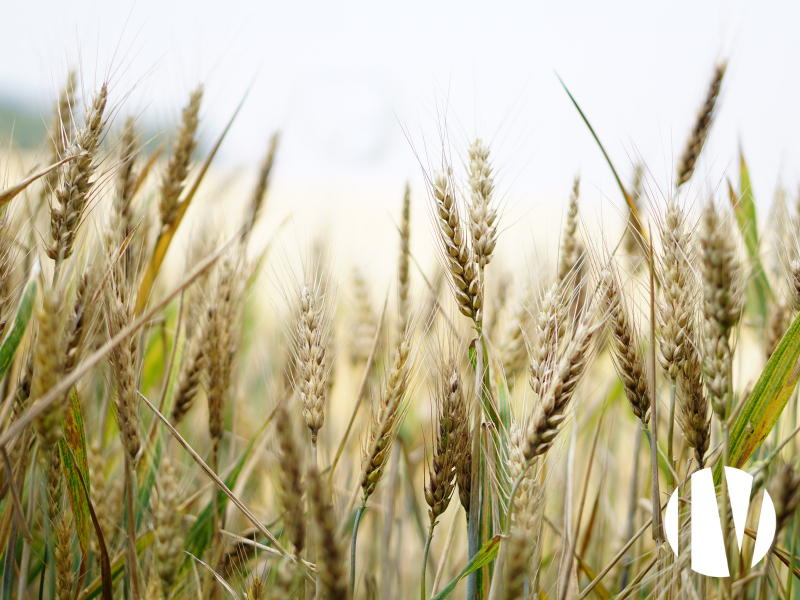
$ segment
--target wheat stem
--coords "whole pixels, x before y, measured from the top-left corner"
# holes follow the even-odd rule
[[[427,597],[426,592],[426,570],[428,557],[434,531],[435,523],[431,523],[425,542],[424,547],[422,560],[420,589],[421,593],[420,600],[426,600]]]
[[[667,458],[671,466],[674,464],[675,460],[673,452],[674,424],[675,422],[675,407],[676,385],[676,381],[674,378],[670,378],[670,406],[667,438]],[[671,468],[668,474],[668,492],[671,493],[673,491],[675,483]]]
[[[126,544],[127,560],[133,600],[140,600],[140,595],[136,546],[136,523],[134,503],[134,496],[138,490],[136,483],[136,475],[132,461],[132,457],[125,453],[125,493],[126,499],[125,504],[127,528],[127,537]]]
[[[355,598],[356,557],[357,540],[359,525],[362,517],[366,509],[366,498],[361,504],[357,510],[354,523],[351,545],[349,590],[349,598]]]

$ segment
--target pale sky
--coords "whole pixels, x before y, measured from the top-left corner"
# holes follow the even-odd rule
[[[476,134],[491,143],[501,190],[517,215],[527,215],[539,204],[566,200],[574,174],[581,170],[585,202],[603,211],[620,210],[620,195],[598,149],[556,78],[557,71],[578,99],[624,177],[629,178],[636,155],[640,154],[662,189],[669,182],[718,58],[730,59],[719,115],[693,187],[703,195],[718,184],[726,171],[737,177],[736,157],[739,139],[749,162],[757,201],[763,212],[780,180],[795,194],[800,178],[800,35],[800,2],[687,1],[435,2],[343,2],[73,1],[6,2],[0,48],[0,92],[48,106],[68,66],[80,63],[87,91],[111,73],[113,100],[132,92],[120,109],[122,114],[144,111],[145,119],[162,127],[172,124],[194,84],[203,81],[206,91],[202,129],[206,142],[216,135],[252,80],[251,93],[222,150],[223,165],[251,167],[260,157],[274,128],[284,132],[276,177],[284,186],[296,181],[319,189],[392,190],[395,205],[406,178],[422,193],[422,177],[414,150],[437,167],[441,150],[439,130],[446,125],[455,159]]]

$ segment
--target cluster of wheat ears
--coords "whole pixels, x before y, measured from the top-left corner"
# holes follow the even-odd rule
[[[136,118],[124,119],[107,83],[82,92],[74,72],[63,83],[43,150],[47,164],[0,193],[0,544],[3,566],[0,599],[193,598],[439,598],[465,594],[468,600],[531,598],[795,598],[800,471],[794,462],[800,325],[793,324],[800,302],[800,216],[778,192],[767,227],[759,229],[745,160],[741,159],[738,191],[730,180],[708,193],[691,192],[696,167],[713,122],[726,65],[718,65],[669,191],[647,186],[646,170],[637,167],[629,185],[615,175],[628,212],[618,241],[593,240],[582,226],[578,177],[565,212],[556,265],[541,267],[533,281],[512,282],[495,264],[501,214],[490,149],[480,138],[469,144],[456,170],[447,161],[424,175],[439,268],[426,276],[411,250],[411,191],[406,188],[400,213],[396,278],[380,311],[370,301],[372,286],[359,271],[337,284],[328,246],[316,243],[281,286],[285,309],[273,306],[284,325],[262,340],[247,335],[255,313],[265,309],[252,299],[272,247],[258,235],[279,138],[273,135],[235,233],[227,239],[196,227],[179,277],[161,265],[182,248],[171,242],[185,221],[203,220],[203,210],[187,213],[225,132],[196,159],[203,88],[192,91],[174,131],[161,146],[144,143]],[[716,468],[721,524],[731,577],[710,579],[690,570],[691,473]],[[736,537],[722,464],[747,469],[754,477],[748,536]],[[778,533],[764,562],[751,567],[758,504],[766,488],[775,504]],[[680,554],[666,543],[662,511],[675,490],[680,496]],[[269,367],[252,360],[259,348]]]

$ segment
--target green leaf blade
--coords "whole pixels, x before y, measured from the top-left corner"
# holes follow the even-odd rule
[[[449,584],[430,600],[443,600],[451,594],[460,580],[475,571],[485,566],[495,559],[499,550],[500,545],[503,535],[497,534],[487,541],[481,549],[467,564],[457,577],[452,580]]]
[[[795,389],[800,378],[800,314],[794,320],[764,368],[752,392],[742,408],[731,429],[730,440],[730,466],[741,469],[772,430]],[[719,483],[721,479],[722,466],[720,462],[715,471],[715,483]]]
[[[62,420],[62,428],[65,436],[59,441],[59,446],[67,489],[68,496],[74,517],[79,543],[84,554],[88,552],[88,548],[91,518],[86,496],[83,490],[78,469],[88,487],[90,481],[87,450],[83,418],[77,391],[73,388],[70,400],[70,405]],[[74,455],[77,465],[73,460]]]
[[[31,317],[35,303],[37,294],[37,283],[34,277],[28,284],[23,295],[16,313],[12,327],[7,337],[0,347],[0,379],[5,376],[11,364],[17,349],[24,335]]]

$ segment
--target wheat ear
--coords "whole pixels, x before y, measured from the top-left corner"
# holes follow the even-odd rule
[[[82,219],[89,195],[96,182],[89,181],[97,167],[95,156],[99,147],[105,123],[103,119],[107,98],[107,87],[105,83],[94,96],[85,114],[85,124],[78,132],[68,151],[70,155],[80,157],[65,165],[62,183],[55,194],[55,203],[51,208],[50,230],[53,242],[45,248],[48,256],[59,264],[72,254],[77,229]]]
[[[199,85],[190,95],[189,102],[182,112],[182,121],[172,154],[162,180],[159,206],[162,228],[166,229],[174,223],[178,215],[179,199],[187,178],[191,159],[197,144],[196,133],[199,121],[198,117],[203,93],[202,85]]]
[[[304,547],[306,535],[306,527],[304,517],[304,491],[302,479],[303,467],[302,455],[296,443],[296,436],[293,424],[286,409],[283,405],[279,405],[275,413],[276,433],[281,452],[279,460],[281,486],[281,500],[284,510],[284,525],[287,536],[294,546],[296,554],[300,554]]]
[[[602,274],[608,311],[608,324],[612,340],[612,349],[618,374],[622,381],[627,399],[634,414],[646,426],[650,417],[651,396],[645,366],[641,340],[633,322],[630,318],[625,305],[623,293],[613,262],[610,267]]]
[[[562,334],[560,328],[564,313],[563,296],[559,283],[555,283],[541,297],[538,310],[534,321],[535,339],[530,349],[529,382],[534,393],[541,397],[542,390],[546,387],[549,375],[556,361],[559,338]]]
[[[31,385],[31,398],[35,401],[45,395],[60,379],[64,362],[62,344],[60,309],[60,295],[51,287],[43,291],[42,305],[37,308],[37,314],[39,325],[37,338],[34,351],[34,367]],[[45,464],[62,435],[61,424],[65,404],[62,400],[49,407],[35,419],[34,425],[41,444],[40,452]]]
[[[195,325],[191,332],[187,332],[189,339],[185,352],[185,358],[182,363],[178,378],[171,416],[172,423],[177,426],[191,408],[200,389],[202,376],[205,370],[206,356],[205,331],[204,314],[199,314],[200,324]]]
[[[205,353],[208,384],[207,395],[209,414],[209,430],[212,441],[212,469],[218,470],[219,449],[223,433],[223,415],[226,395],[230,384],[234,358],[238,343],[238,315],[241,299],[241,272],[239,268],[239,257],[226,255],[219,266],[210,306],[208,310],[206,346]]]
[[[410,332],[407,328],[404,338],[398,344],[391,368],[382,385],[378,403],[374,410],[370,434],[362,458],[365,467],[361,483],[364,502],[371,496],[381,478],[395,439],[407,407],[405,399],[412,362],[410,358]]]
[[[679,377],[679,391],[677,399],[677,418],[687,444],[694,450],[695,457],[700,468],[704,467],[705,456],[710,444],[710,417],[708,407],[708,399],[703,389],[702,372],[702,363],[698,348],[700,342],[687,338],[684,356]]]
[[[434,451],[428,471],[428,482],[424,491],[429,510],[430,525],[422,560],[421,592],[423,600],[426,596],[425,579],[428,552],[438,518],[447,510],[456,486],[459,462],[470,447],[469,428],[469,420],[460,377],[456,361],[451,359],[440,364],[440,380],[434,394],[435,412],[438,423],[434,441]]]
[[[67,510],[63,510],[60,514],[58,524],[56,528],[56,538],[54,551],[56,568],[56,590],[55,597],[59,600],[72,600],[73,595],[74,577],[72,570],[74,556],[72,550],[72,521],[70,514]]]
[[[403,201],[400,228],[400,249],[398,261],[398,309],[399,319],[398,324],[399,330],[399,334],[402,335],[410,317],[410,219],[410,185],[406,184],[405,192]]]
[[[258,177],[252,193],[242,236],[246,239],[262,212],[266,196],[268,190],[276,152],[280,140],[280,136],[279,132],[275,132],[270,139],[267,152],[261,164]]]
[[[559,256],[558,273],[557,272],[559,282],[564,282],[573,274],[579,259],[579,246],[577,236],[580,188],[580,176],[576,175],[574,182],[572,192],[569,202]]]
[[[475,258],[482,271],[491,260],[497,241],[497,211],[492,205],[494,189],[494,183],[491,164],[489,160],[489,147],[483,144],[480,139],[476,139],[470,146],[468,152],[470,196],[470,227],[472,238],[472,246]]]
[[[677,173],[677,186],[682,185],[691,178],[695,168],[696,162],[703,148],[715,116],[715,110],[723,78],[728,64],[723,62],[716,66],[705,100],[698,114],[695,124],[679,162]]]
[[[311,433],[312,447],[316,447],[318,433],[324,422],[324,412],[328,389],[328,377],[329,373],[326,363],[328,345],[330,341],[330,310],[322,281],[319,279],[314,283],[305,286],[300,290],[295,329],[294,348],[297,368],[296,389],[300,397],[306,424]]]
[[[331,600],[346,600],[348,590],[345,576],[344,565],[346,561],[343,550],[340,546],[336,534],[336,525],[331,508],[324,495],[324,479],[318,472],[315,465],[311,464],[308,470],[308,493],[311,516],[313,520],[317,551],[317,577],[321,585],[325,598]]]
[[[800,504],[800,475],[792,464],[787,464],[782,466],[776,475],[770,488],[770,495],[774,504],[776,516],[776,535],[786,527]]]
[[[598,326],[593,323],[594,311],[586,310],[580,316],[576,324],[570,341],[554,368],[546,387],[542,390],[540,399],[536,405],[527,428],[523,453],[527,462],[534,458],[546,454],[557,436],[560,425],[567,418],[565,414],[577,386],[582,377],[591,358],[591,342]]]
[[[521,477],[514,499],[514,506],[508,510],[512,520],[507,554],[508,558],[504,578],[503,600],[512,600],[523,597],[525,579],[530,573],[531,559],[537,554],[540,543],[537,539],[537,513],[541,497],[541,493],[532,473],[535,467],[528,464],[524,457],[525,428],[514,422],[510,428],[509,437],[508,478],[512,483]]]
[[[70,69],[54,107],[53,120],[49,137],[50,147],[50,163],[52,164],[64,158],[68,139],[72,138],[73,112],[75,105],[76,73],[74,69]],[[59,170],[57,169],[50,172],[44,177],[42,193],[43,198],[54,190],[58,184]]]
[[[438,171],[433,175],[432,189],[435,206],[435,216],[440,239],[444,252],[446,267],[450,274],[457,305],[462,314],[473,319],[478,327],[482,322],[482,290],[479,278],[479,268],[466,237],[463,224],[459,216],[453,183],[449,174],[443,171]]]
[[[182,518],[180,490],[176,472],[170,460],[164,457],[159,468],[158,499],[153,513],[155,536],[154,551],[156,559],[156,567],[163,591],[168,594],[176,580],[183,553],[183,538],[181,534],[181,524]]]

